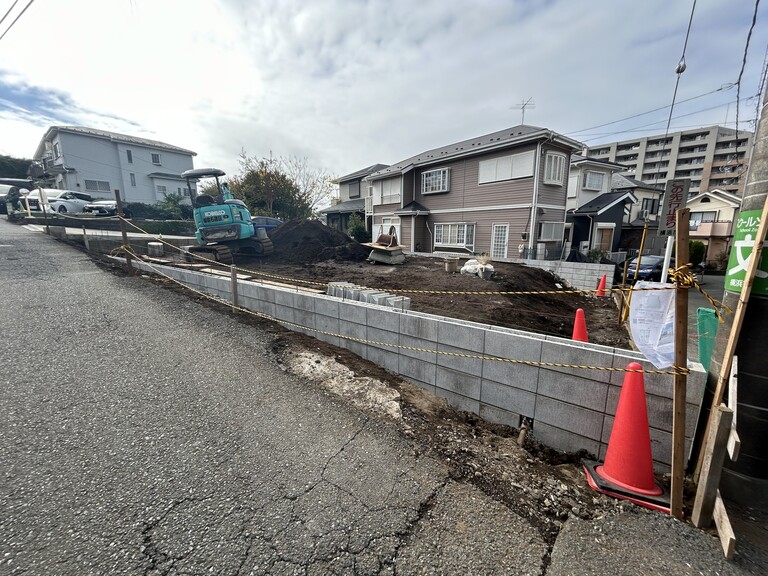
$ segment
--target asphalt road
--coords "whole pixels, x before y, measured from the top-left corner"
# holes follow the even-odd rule
[[[569,519],[551,548],[529,522],[472,485],[451,480],[443,462],[418,450],[393,424],[357,410],[314,384],[283,372],[271,354],[273,336],[137,277],[120,277],[99,269],[87,256],[44,235],[0,220],[0,344],[0,575],[407,574],[724,574],[761,573],[760,563],[725,564],[714,538],[681,522],[629,506],[625,512],[591,520]]]
[[[119,277],[100,270],[87,256],[44,235],[0,220],[0,271],[3,356],[0,401],[0,574],[323,574],[452,573],[457,574],[538,573],[547,547],[536,530],[505,507],[473,488],[450,481],[443,463],[416,453],[394,426],[357,411],[318,387],[284,373],[270,355],[271,336],[138,278]],[[461,526],[443,517],[421,520],[432,507],[473,518]],[[506,543],[521,538],[530,545],[510,551]]]

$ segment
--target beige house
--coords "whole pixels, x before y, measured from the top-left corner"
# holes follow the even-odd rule
[[[690,221],[690,239],[702,241],[707,247],[705,261],[711,263],[715,262],[720,254],[730,248],[734,221],[740,207],[740,198],[728,192],[718,189],[700,193],[688,200],[686,207],[691,210]]]
[[[578,142],[546,128],[521,125],[426,151],[366,176],[364,180],[368,189],[365,208],[366,216],[371,218],[373,237],[394,227],[405,250],[412,252],[446,252],[459,254],[486,253],[497,259],[525,257],[560,257],[563,247],[567,184],[571,154],[582,148]]]

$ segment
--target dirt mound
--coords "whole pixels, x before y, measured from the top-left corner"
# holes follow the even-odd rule
[[[365,260],[371,251],[346,235],[315,220],[292,220],[281,225],[270,234],[275,250],[275,257],[283,261],[303,264],[321,262],[328,260],[359,262]]]

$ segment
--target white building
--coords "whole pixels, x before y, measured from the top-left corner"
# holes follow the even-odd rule
[[[185,170],[192,169],[195,152],[162,142],[90,128],[70,126],[52,126],[47,131],[37,148],[34,158],[55,181],[55,188],[86,192],[95,197],[114,198],[114,190],[120,190],[122,199],[127,202],[139,202],[151,204],[161,200],[169,193],[187,194],[186,183],[178,176]]]

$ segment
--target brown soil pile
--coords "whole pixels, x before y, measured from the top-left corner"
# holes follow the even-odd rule
[[[346,235],[315,220],[292,220],[281,225],[269,234],[275,249],[273,260],[302,264],[321,262],[327,260],[335,260],[357,262],[365,260],[370,252],[369,248],[363,246]]]

